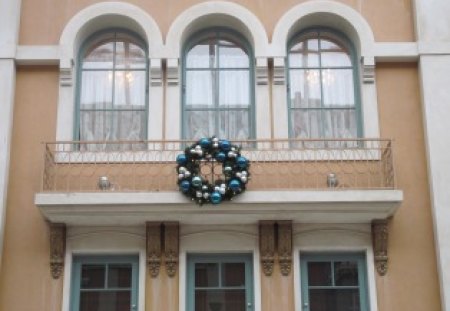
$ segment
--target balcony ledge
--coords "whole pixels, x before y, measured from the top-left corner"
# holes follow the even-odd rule
[[[37,193],[35,197],[35,203],[41,211],[45,218],[51,222],[77,226],[118,225],[122,226],[135,225],[142,225],[147,221],[178,221],[182,224],[254,224],[260,220],[283,219],[289,219],[296,223],[368,223],[375,219],[383,219],[393,215],[403,200],[403,192],[399,190],[323,190],[303,191],[248,191],[230,202],[225,202],[219,205],[205,205],[201,207],[177,192],[134,192],[68,193]]]

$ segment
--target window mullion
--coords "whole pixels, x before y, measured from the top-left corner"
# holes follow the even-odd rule
[[[319,77],[320,93],[321,97],[320,104],[320,123],[319,121],[320,136],[321,138],[325,138],[325,128],[324,107],[324,95],[322,79],[322,61],[321,40],[320,31],[318,34],[318,46],[319,66]]]

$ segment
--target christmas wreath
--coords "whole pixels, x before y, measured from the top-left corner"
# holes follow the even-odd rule
[[[249,169],[249,161],[241,155],[239,146],[232,144],[227,140],[223,140],[213,136],[210,138],[203,138],[185,149],[184,153],[178,155],[176,161],[178,165],[176,169],[178,174],[178,185],[181,192],[201,205],[207,203],[218,204],[225,200],[231,200],[234,196],[243,192],[250,177]],[[211,166],[211,181],[204,178],[201,174],[201,166],[206,165]],[[222,165],[222,174],[217,180],[213,167],[218,165]]]

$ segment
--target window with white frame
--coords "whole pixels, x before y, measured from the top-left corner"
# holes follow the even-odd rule
[[[288,98],[290,138],[354,138],[362,136],[362,126],[360,108],[358,70],[355,59],[355,53],[351,43],[345,36],[329,29],[311,29],[300,33],[292,39],[288,47],[288,73],[289,79]]]
[[[367,294],[367,283],[365,259],[364,254],[356,253],[301,253],[300,257],[301,265],[302,310],[307,311],[369,311],[369,304]]]
[[[253,310],[253,289],[252,256],[245,254],[194,254],[188,256],[187,287],[187,311],[249,311]]]
[[[184,50],[183,65],[183,118],[182,123],[183,137],[187,139],[195,139],[215,135],[223,138],[240,140],[254,138],[254,96],[252,56],[252,51],[247,41],[236,32],[221,28],[207,30],[194,35],[188,42]]]
[[[71,311],[133,311],[137,310],[138,295],[138,256],[74,256],[73,265],[71,287]]]
[[[142,39],[133,33],[125,30],[105,30],[97,33],[90,37],[83,45],[79,55],[78,66],[78,84],[76,106],[75,139],[83,141],[107,141],[130,140],[144,140],[147,136],[147,116],[148,112],[147,95],[148,67],[146,45]]]

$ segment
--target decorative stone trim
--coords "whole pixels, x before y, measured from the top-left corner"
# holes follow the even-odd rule
[[[388,244],[388,219],[382,219],[378,220],[372,220],[372,239],[374,254],[374,259],[376,268],[379,275],[382,276],[386,275],[388,267],[388,250],[387,252]]]
[[[61,88],[62,87],[68,87],[72,86],[73,82],[72,73],[72,68],[60,68],[60,77],[59,79]]]
[[[273,268],[275,259],[275,221],[260,221],[259,226],[259,234],[260,254],[260,258],[263,271],[266,276],[271,276],[273,272]]]
[[[169,277],[175,277],[179,260],[179,222],[164,222],[164,251],[166,271]]]
[[[161,263],[161,255],[162,251],[161,244],[161,222],[146,222],[146,246],[147,262],[151,277],[155,278],[159,274]]]
[[[151,59],[150,62],[149,75],[150,73],[150,82],[151,86],[155,86],[155,87],[163,85],[162,84],[163,79],[162,70],[162,63],[161,59]]]
[[[375,61],[373,57],[369,58],[365,57],[362,62],[362,74],[363,82],[367,84],[371,84],[375,83]]]
[[[256,81],[257,85],[267,85],[269,80],[268,75],[268,59],[266,58],[257,58],[256,61]]]
[[[284,276],[288,276],[290,274],[292,266],[292,221],[278,221],[278,241],[277,245],[278,259],[280,267],[281,274]]]
[[[285,62],[284,58],[277,57],[273,59],[273,84],[276,85],[285,85],[286,80],[285,69]]]
[[[64,260],[66,244],[66,228],[65,224],[61,223],[49,223],[50,231],[50,268],[53,279],[59,279],[62,273],[64,265]]]
[[[179,62],[177,58],[175,59],[167,59],[167,84],[170,86],[177,86],[179,83]]]

